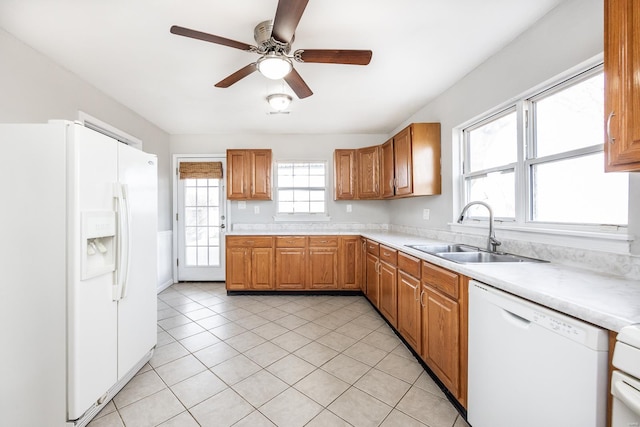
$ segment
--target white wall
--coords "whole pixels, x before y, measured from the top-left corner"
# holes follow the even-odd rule
[[[387,139],[387,135],[363,135],[359,134],[327,135],[268,135],[171,135],[171,154],[225,154],[227,149],[236,148],[271,148],[273,152],[273,161],[286,160],[294,160],[327,161],[328,188],[333,189],[333,153],[336,148],[355,148],[381,144]],[[328,197],[328,211],[332,223],[352,223],[385,224],[390,222],[388,201],[334,201],[332,192]],[[276,210],[276,201],[264,201],[246,202],[246,210],[239,210],[237,201],[231,203],[230,219],[232,224],[247,223],[273,223]],[[352,204],[352,213],[346,213],[346,204]],[[260,214],[254,214],[254,206],[260,206]]]
[[[51,60],[0,29],[0,95],[0,123],[44,123],[51,119],[77,120],[80,110],[125,132],[142,140],[144,151],[158,155],[159,187],[159,230],[167,230],[171,228],[170,215],[171,208],[170,189],[170,176],[169,135],[162,130],[73,74],[58,65]]]

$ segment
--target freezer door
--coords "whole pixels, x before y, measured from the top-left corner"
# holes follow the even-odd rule
[[[117,380],[117,303],[113,298],[114,273],[109,271],[82,280],[83,260],[87,259],[86,251],[93,251],[89,258],[102,256],[101,251],[86,245],[87,235],[83,231],[83,219],[97,212],[106,213],[114,210],[113,188],[117,178],[117,141],[78,125],[71,125],[67,145],[69,186],[68,213],[68,246],[69,250],[68,279],[68,416],[71,420],[79,418],[88,408],[101,398]]]
[[[156,156],[134,149],[123,144],[118,145],[119,156],[118,165],[120,186],[123,198],[121,216],[126,225],[124,248],[120,265],[120,277],[123,278],[118,305],[118,380],[124,376],[155,346],[157,338],[156,324],[157,308],[157,162]]]

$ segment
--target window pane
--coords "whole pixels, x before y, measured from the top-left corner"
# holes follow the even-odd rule
[[[468,196],[468,202],[473,201],[482,201],[488,203],[492,208],[495,217],[502,218],[515,218],[515,174],[512,170],[501,173],[493,173],[486,176],[467,179]],[[468,212],[468,216],[487,218],[489,217],[487,209],[481,206],[472,206]]]
[[[507,165],[517,161],[517,121],[516,112],[514,111],[468,132],[468,147],[469,167],[468,171],[475,171],[487,169],[498,166]]]
[[[278,212],[283,213],[293,213],[293,202],[279,202],[278,207]]]
[[[300,187],[308,187],[310,186],[309,181],[309,176],[303,176],[296,175],[294,178],[293,183],[293,187],[299,188]]]
[[[220,189],[216,186],[217,187],[211,187],[209,188],[209,192],[208,205],[211,206],[219,206],[220,202],[219,193]],[[215,180],[211,179],[208,181],[217,181],[219,180]]]
[[[282,202],[288,202],[293,201],[293,191],[291,190],[279,190],[278,199]]]
[[[209,256],[208,265],[213,267],[217,267],[220,266],[220,251],[218,247],[210,247],[209,250]]]
[[[294,201],[308,201],[309,199],[309,193],[311,193],[307,190],[295,190],[294,193]]]
[[[604,128],[603,120],[604,114],[604,82],[602,73],[535,102],[537,157],[559,153],[585,147],[601,144],[603,140]]]
[[[324,212],[324,202],[310,202],[309,206],[309,212],[312,213],[320,213]]]
[[[294,180],[293,176],[284,175],[282,176],[278,176],[278,186],[283,187],[293,187],[294,185]]]
[[[195,206],[196,204],[196,188],[192,187],[185,187],[185,206]]]
[[[626,225],[628,220],[628,173],[604,173],[602,164],[604,164],[603,153],[596,154],[554,162],[540,164],[533,166],[533,221],[587,224],[603,224]]]
[[[189,266],[193,266],[197,265],[197,248],[195,247],[186,247],[185,249],[185,253],[186,265]]]
[[[196,200],[197,206],[206,206],[207,204],[208,199],[207,188],[205,187],[198,187],[197,190],[197,198]]]
[[[293,207],[293,211],[296,213],[308,213],[309,211],[309,204],[306,200],[302,202],[294,202]]]

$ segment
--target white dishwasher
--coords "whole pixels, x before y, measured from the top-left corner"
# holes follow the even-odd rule
[[[606,422],[608,351],[608,333],[604,330],[475,281],[469,281],[468,413],[468,423],[473,427],[604,427]]]

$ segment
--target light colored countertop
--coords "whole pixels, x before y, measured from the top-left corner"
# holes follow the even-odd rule
[[[419,258],[537,303],[610,330],[618,332],[621,328],[630,324],[640,324],[640,282],[619,277],[551,263],[509,263],[459,264],[405,246],[414,244],[443,243],[413,235],[388,232],[369,231],[309,232],[300,230],[293,232],[271,231],[267,232],[253,231],[228,233],[232,235],[360,235]]]

